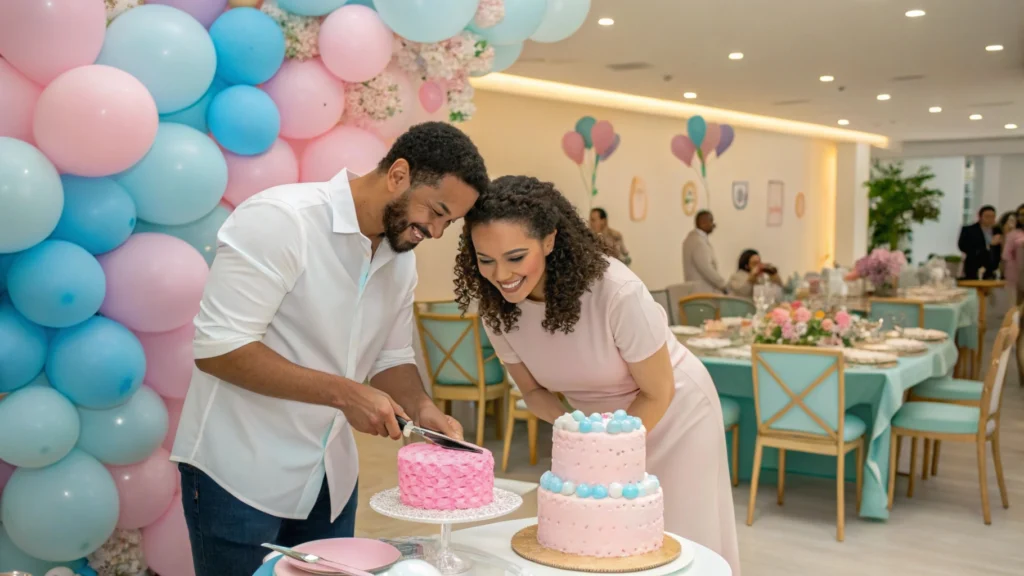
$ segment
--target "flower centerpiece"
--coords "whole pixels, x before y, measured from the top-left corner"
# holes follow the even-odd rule
[[[882,248],[876,248],[868,255],[860,259],[855,263],[854,274],[857,278],[865,279],[873,285],[875,294],[879,296],[891,296],[896,294],[899,276],[901,272],[907,263],[905,255],[899,251],[892,251]]]
[[[755,333],[755,342],[761,344],[773,344],[807,346],[851,346],[855,336],[853,317],[843,309],[830,315],[821,310],[812,312],[798,301],[789,304],[784,304],[777,307],[764,317]]]

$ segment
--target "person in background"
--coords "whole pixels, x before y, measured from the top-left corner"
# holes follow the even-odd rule
[[[593,208],[590,213],[589,220],[589,224],[591,229],[598,237],[607,248],[610,255],[620,260],[628,266],[631,262],[631,258],[625,245],[623,237],[620,232],[610,228],[608,224],[608,216],[606,211],[602,208]]]
[[[1017,286],[1021,271],[1018,265],[1018,253],[1024,249],[1024,221],[1017,215],[1024,210],[1023,204],[1016,213],[1012,212],[1006,214],[1001,218],[1000,227],[1004,235],[1002,254],[1003,275],[1006,280],[1007,291],[1010,295],[1010,301],[1018,305],[1024,303],[1021,297],[1021,293]]]
[[[738,270],[729,278],[727,290],[729,295],[749,299],[753,297],[754,286],[764,279],[778,286],[783,285],[777,270],[773,265],[763,263],[758,252],[752,249],[747,249],[741,254],[738,264]]]
[[[710,242],[710,235],[716,227],[712,213],[707,210],[700,210],[695,217],[695,229],[689,233],[683,243],[683,262],[684,282],[695,282],[695,293],[725,293],[728,283],[719,272],[714,250]]]
[[[978,211],[978,221],[974,224],[963,227],[958,240],[958,247],[965,256],[963,267],[963,279],[978,279],[980,271],[984,269],[983,279],[993,279],[1000,263],[1002,247],[1002,234],[996,227],[996,213],[995,208],[989,205],[985,205]]]

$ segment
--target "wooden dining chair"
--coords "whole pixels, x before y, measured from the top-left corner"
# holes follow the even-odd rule
[[[724,317],[744,317],[752,315],[756,312],[756,307],[752,301],[741,298],[708,293],[703,293],[682,297],[678,301],[679,324],[690,326],[702,326],[705,321],[720,319]]]
[[[653,290],[649,292],[653,298],[665,311],[670,324],[674,324],[674,315],[672,310],[670,297],[667,289],[661,290]]]
[[[918,440],[946,441],[976,444],[979,478],[984,524],[991,524],[987,477],[986,444],[992,443],[992,455],[1003,507],[1008,509],[1009,503],[1002,466],[999,439],[1001,404],[1002,396],[1011,348],[1019,332],[1019,326],[1015,325],[1002,329],[998,333],[984,382],[984,389],[980,406],[970,406],[928,401],[906,403],[893,417],[890,452],[889,489],[889,509],[893,506],[895,485],[896,447],[901,437],[911,437],[911,455],[908,497],[912,497]]]
[[[895,317],[897,326],[904,328],[913,327],[924,328],[925,316],[924,302],[920,300],[897,298],[868,298],[868,317],[873,320],[882,319],[887,321]]]
[[[741,410],[739,402],[732,398],[721,396],[720,401],[725,431],[730,435],[731,473],[731,482],[734,487],[739,485],[739,464],[740,430]]]
[[[511,386],[509,393],[508,407],[502,461],[502,472],[507,471],[508,464],[515,423],[518,420],[526,421],[527,425],[530,465],[537,465],[537,439],[539,419],[528,409],[520,391],[517,387]]]
[[[415,318],[427,365],[432,391],[432,397],[439,408],[450,414],[451,401],[477,401],[476,444],[482,446],[488,402],[494,402],[497,423],[496,434],[500,440],[503,435],[502,404],[507,397],[509,386],[506,372],[484,331],[478,314],[468,312],[464,315],[454,306],[455,302],[417,302],[414,307]]]
[[[753,524],[758,484],[764,448],[776,448],[778,452],[778,472],[777,499],[780,507],[784,501],[786,451],[792,450],[836,457],[837,509],[837,541],[844,541],[845,534],[845,455],[856,450],[856,509],[860,509],[863,480],[866,422],[845,410],[845,364],[842,350],[794,346],[754,345],[752,351],[753,388],[757,423],[757,432],[747,520],[748,526]]]

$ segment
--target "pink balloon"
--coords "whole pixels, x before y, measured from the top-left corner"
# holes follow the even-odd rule
[[[614,143],[615,133],[612,124],[603,120],[596,123],[591,130],[591,138],[595,151],[598,155],[602,155]]]
[[[690,167],[691,165],[696,148],[688,136],[682,135],[676,135],[671,142],[671,150],[674,156]]]
[[[187,324],[173,330],[158,333],[140,332],[135,333],[143,347],[146,359],[145,383],[163,397],[180,399],[185,397],[192,376],[194,361],[192,345],[195,329],[193,324],[190,320]]]
[[[326,69],[319,58],[302,61],[291,59],[286,60],[276,75],[263,85],[263,89],[274,101],[280,113],[280,136],[289,139],[310,139],[325,133],[339,122],[344,111],[345,95],[343,83]]]
[[[30,143],[35,143],[32,133],[32,124],[37,101],[43,90],[22,74],[4,59],[0,57],[0,137],[11,137]]]
[[[445,96],[443,89],[434,81],[428,81],[421,84],[418,91],[419,101],[423,108],[428,114],[432,114],[438,111],[442,106],[444,102]]]
[[[297,158],[290,145],[282,139],[277,139],[270,149],[262,154],[254,156],[240,156],[226,151],[224,155],[228,168],[228,184],[224,197],[232,206],[237,206],[254,194],[275,186],[299,182],[299,170]]]
[[[330,13],[321,25],[319,36],[319,49],[323,63],[329,71],[342,80],[349,82],[363,82],[369,80],[382,72],[391,60],[394,40],[394,36],[392,32],[373,9],[359,5],[351,5],[342,7]]]
[[[176,467],[169,459],[171,454],[163,448],[158,448],[145,461],[125,466],[107,466],[118,489],[120,507],[117,527],[123,529],[139,529],[154,523],[169,509],[177,489],[178,479]]]
[[[301,159],[304,152],[312,140],[310,139],[287,139],[286,141],[289,145],[297,159]],[[230,178],[229,180],[229,186],[230,184]]]
[[[152,570],[165,576],[195,576],[190,543],[182,505],[181,498],[175,498],[166,512],[157,521],[142,529],[142,545],[145,561]]]
[[[13,474],[16,468],[16,467],[0,459],[0,494],[2,494],[3,490],[10,478]]]
[[[176,8],[189,14],[195,18],[205,28],[209,28],[212,24],[227,8],[228,0],[146,0],[145,4],[162,4]]]
[[[722,133],[721,125],[716,123],[707,123],[706,128],[705,138],[701,146],[702,153],[706,161],[710,156],[711,152],[715,151],[720,141]]]
[[[130,236],[128,240],[115,250],[97,257],[106,274],[107,292],[99,312],[134,331],[151,332],[166,332],[185,325],[197,314],[209,269],[203,256],[186,242],[175,237],[157,233],[141,233]]]
[[[562,147],[565,154],[578,165],[582,164],[583,160],[585,145],[582,135],[575,131],[567,131],[562,138]]]
[[[162,445],[168,452],[172,451],[183,407],[184,400],[180,399],[163,398],[168,414],[168,430]]]
[[[341,125],[311,142],[303,153],[300,173],[302,182],[326,182],[343,169],[347,168],[351,172],[357,175],[364,175],[374,170],[379,162],[388,153],[388,147],[375,135],[365,130],[351,126]]]
[[[102,47],[107,23],[105,5],[102,0],[5,0],[0,2],[0,52],[6,60],[37,84],[45,86],[63,73],[75,68],[91,64],[96,60]]]
[[[155,101],[141,82],[126,72],[109,66],[91,65],[74,69],[58,77],[42,91],[36,107],[33,127],[35,139],[39,147],[61,172],[90,177],[106,176],[126,170],[145,156],[155,140],[159,119]]]

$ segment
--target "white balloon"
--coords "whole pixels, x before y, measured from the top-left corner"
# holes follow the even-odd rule
[[[70,569],[66,567],[56,567],[46,572],[45,576],[76,576],[74,572]]]
[[[388,576],[441,576],[440,571],[432,565],[423,560],[417,559],[410,559],[395,564],[388,572]]]

